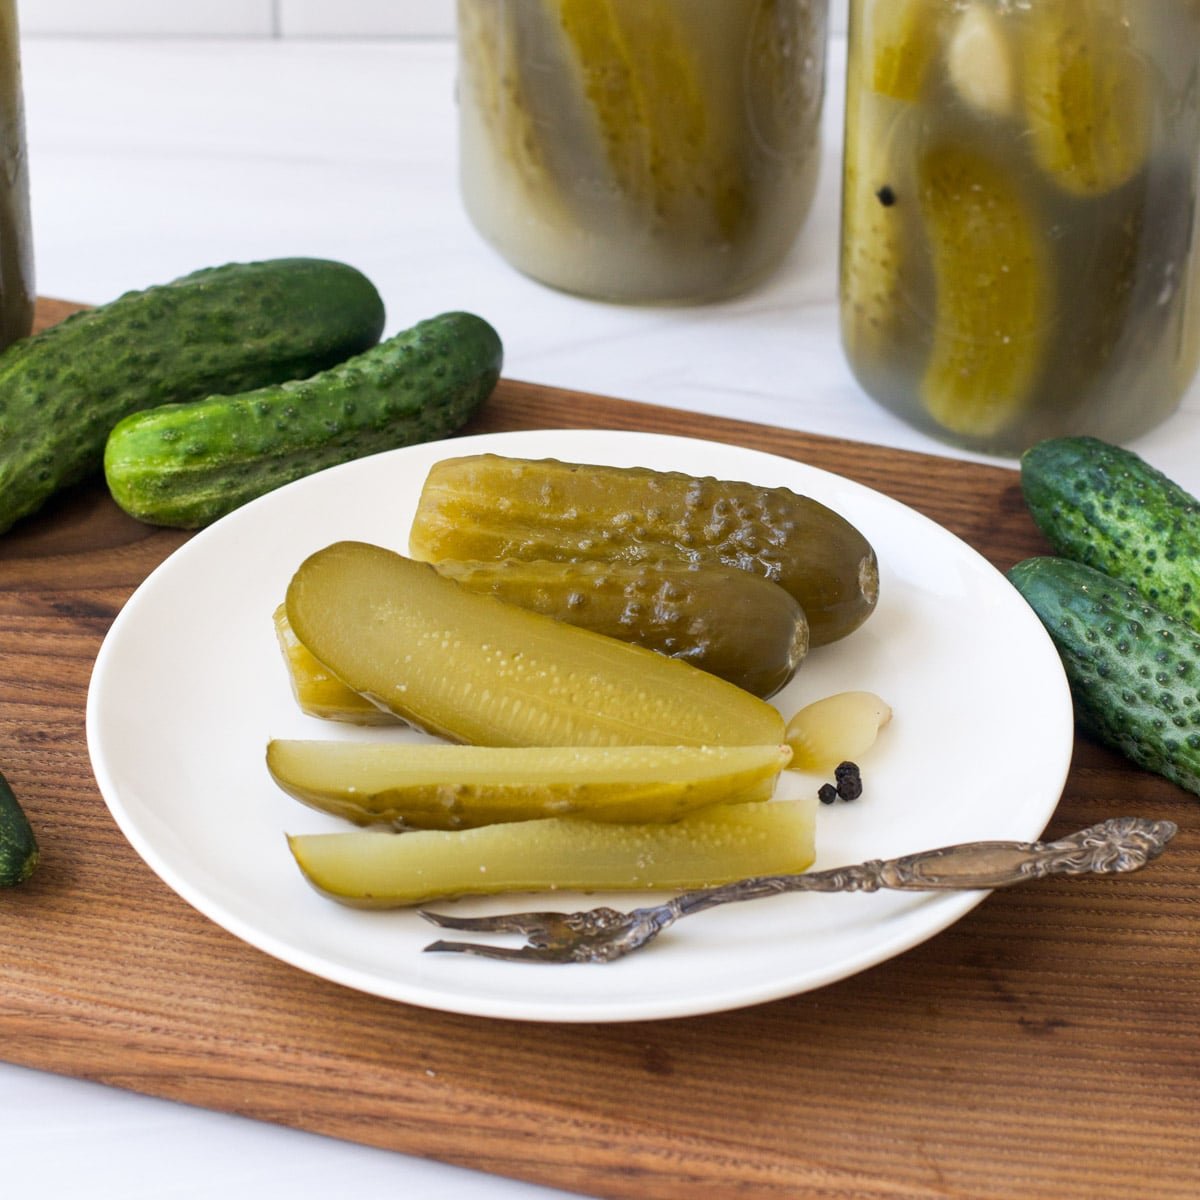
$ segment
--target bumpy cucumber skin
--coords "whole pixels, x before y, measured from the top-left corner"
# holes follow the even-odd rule
[[[783,488],[648,469],[574,464],[552,459],[531,460],[484,454],[442,460],[430,468],[410,531],[411,556],[434,563],[446,559],[716,563],[753,572],[783,586],[798,601],[808,620],[811,646],[825,645],[853,632],[871,615],[878,602],[879,577],[876,553],[861,532],[839,514],[816,501]]]
[[[39,850],[35,835],[30,823],[5,777],[0,773],[0,887],[16,886],[29,878],[36,868],[39,858]]]
[[[1060,653],[1073,698],[1077,723],[1086,733],[1121,753],[1137,765],[1162,776],[1189,791],[1200,795],[1200,633],[1150,604],[1133,588],[1084,564],[1053,556],[1027,559],[1013,567],[1007,575],[1044,624]]]
[[[106,477],[112,497],[129,515],[152,524],[182,528],[201,528],[257,496],[320,469],[380,451],[437,439],[456,431],[476,412],[495,387],[502,364],[502,341],[489,323],[471,313],[454,312],[428,319],[355,357],[305,380],[294,380],[236,395],[219,395],[188,404],[163,406],[128,416],[111,431],[103,457]]]
[[[1021,488],[1032,517],[1059,555],[1082,562],[1134,587],[1150,604],[1200,630],[1200,502],[1133,452],[1092,437],[1064,437],[1042,441],[1026,451],[1021,460]]]
[[[236,392],[314,373],[376,344],[384,324],[384,305],[371,281],[349,265],[324,260],[296,258],[206,268],[166,284],[126,294],[101,307],[75,314],[60,324],[13,345],[0,359],[0,532],[40,508],[54,492],[100,470],[108,431],[125,415],[165,403],[191,400],[217,392]]]
[[[471,590],[495,596],[509,603],[689,662],[762,698],[774,695],[791,679],[809,649],[808,623],[802,608],[786,589],[761,576],[722,565],[611,562],[483,561],[441,560],[434,565],[437,571]]]

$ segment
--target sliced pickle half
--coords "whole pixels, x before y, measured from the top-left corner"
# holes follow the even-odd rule
[[[567,815],[602,821],[649,823],[677,820],[687,813],[716,803],[770,800],[780,773],[792,756],[787,746],[705,747],[529,747],[507,748],[379,742],[275,739],[268,744],[266,760],[271,777],[284,791],[309,806],[363,825],[449,830]]]
[[[981,152],[962,142],[945,142],[924,153],[918,165],[921,206],[935,274],[936,314],[930,358],[920,389],[928,412],[945,430],[980,440],[1001,433],[1018,419],[1027,406],[1044,359],[1053,305],[1051,277],[1035,216],[1013,177]]]
[[[1134,45],[1133,30],[1141,5],[1124,0],[1076,0],[1072,3],[1038,3],[1031,6],[1023,50],[1024,109],[1036,161],[1067,192],[1083,196],[1103,195],[1131,179],[1147,163],[1152,133],[1152,64]]]
[[[769,745],[783,742],[783,720],[775,708],[738,687],[683,662],[474,593],[425,565],[383,548],[359,542],[339,542],[310,556],[295,573],[286,595],[287,620],[302,644],[349,687],[413,724],[454,741],[483,745]]]
[[[630,825],[565,817],[492,825],[463,831],[357,832],[289,835],[288,846],[305,877],[320,892],[347,905],[371,908],[399,907],[462,895],[559,890],[583,891],[674,890],[715,885],[751,876],[804,871],[815,860],[815,797],[810,799],[714,806],[695,812],[674,823]]]
[[[862,15],[863,26],[860,39],[864,52],[863,68],[868,87],[880,95],[908,102],[919,101],[929,83],[932,69],[940,56],[948,6],[944,0],[867,0]]]

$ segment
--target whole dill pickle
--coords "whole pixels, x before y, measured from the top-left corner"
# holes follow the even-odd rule
[[[878,565],[871,545],[851,523],[819,502],[784,489],[635,467],[623,468],[481,455],[442,460],[430,469],[409,534],[411,555],[435,563],[448,559],[712,563],[738,568],[777,582],[794,597],[806,614],[812,646],[833,642],[858,628],[874,610],[878,596]]]
[[[762,577],[718,564],[565,562],[475,561],[442,560],[436,564],[437,571],[472,590],[488,593],[515,605],[683,660],[765,698],[775,693],[789,681],[808,649],[808,625],[802,608],[786,589]]]

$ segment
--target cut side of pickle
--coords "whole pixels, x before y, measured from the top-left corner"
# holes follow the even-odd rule
[[[339,542],[309,557],[295,573],[285,597],[288,621],[302,644],[348,686],[418,727],[457,742],[490,746],[613,745],[770,745],[783,741],[783,719],[773,707],[734,685],[680,661],[472,592],[423,564],[383,548],[359,542]]]
[[[922,399],[929,413],[947,431],[980,439],[1001,433],[1021,415],[1028,403],[1044,357],[1052,307],[1052,280],[1038,234],[1038,224],[1015,180],[988,157],[963,143],[946,143],[929,150],[918,163],[921,208],[931,252],[936,286],[936,316],[930,360],[921,385]]]
[[[718,564],[528,561],[474,561],[442,560],[434,564],[439,573],[474,591],[492,595],[518,606],[682,660],[725,679],[760,697],[772,696],[790,680],[808,650],[808,624],[801,606],[785,589],[760,576]]]
[[[294,697],[302,712],[315,717],[360,725],[396,725],[399,719],[391,712],[380,708],[336,678],[297,638],[287,619],[286,606],[281,603],[274,612],[273,619],[277,640],[281,650]]]
[[[1140,7],[1123,0],[1077,0],[1073,4],[1036,3],[1028,14],[1022,64],[1024,108],[1035,159],[1066,192],[1082,196],[1101,196],[1130,180],[1148,161],[1152,131],[1152,64],[1134,45],[1132,27]]]
[[[863,691],[848,691],[822,698],[803,707],[790,719],[786,728],[786,740],[793,753],[791,765],[794,769],[826,773],[844,761],[858,761],[875,743],[882,728],[891,720],[891,707],[875,693]]]
[[[442,460],[430,468],[410,530],[410,553],[422,560],[525,560],[714,563],[756,573],[786,588],[805,613],[813,647],[839,639],[860,626],[874,610],[878,597],[878,566],[872,546],[850,522],[819,502],[784,489],[636,467],[623,468],[485,455]]]
[[[631,823],[655,823],[677,820],[690,812],[715,804],[769,800],[791,753],[786,746],[708,747],[495,747],[276,739],[268,744],[266,760],[271,777],[288,794],[312,807],[363,825],[449,830],[559,816]]]
[[[815,799],[711,806],[669,824],[627,825],[566,817],[493,825],[458,832],[428,831],[397,833],[378,831],[290,835],[288,845],[305,878],[321,893],[348,905],[371,908],[401,907],[456,896],[556,890],[585,891],[677,890],[721,884],[750,876],[801,872],[815,860]]]

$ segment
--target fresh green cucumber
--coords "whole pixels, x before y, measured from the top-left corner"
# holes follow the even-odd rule
[[[1087,565],[1058,557],[1039,557],[1021,561],[1008,572],[1011,581],[1038,615],[1059,650],[1073,698],[1077,723],[1088,734],[1125,755],[1138,766],[1157,773],[1192,792],[1200,794],[1200,635],[1185,623],[1151,605],[1136,589]]]
[[[1090,437],[1061,437],[1040,442],[1026,451],[1021,460],[1021,486],[1032,517],[1059,555],[1082,562],[1132,586],[1156,607],[1200,630],[1200,502],[1130,450]]]
[[[383,450],[441,438],[459,429],[489,396],[498,379],[502,361],[501,339],[487,322],[471,313],[453,312],[428,319],[357,356],[304,380],[295,380],[235,395],[214,396],[195,403],[167,405],[129,415],[111,431],[104,454],[105,475],[113,498],[129,514],[148,523],[185,528],[201,527],[263,493],[323,468]]]
[[[164,285],[129,293],[13,345],[0,358],[0,533],[39,508],[55,491],[100,470],[106,438],[114,425],[127,414],[165,403],[197,399],[218,392],[231,393],[312,374],[376,344],[384,326],[384,307],[376,289],[358,270],[337,262],[298,258],[206,268]]]
[[[31,825],[5,777],[0,772],[0,887],[10,887],[24,882],[33,873],[39,858],[39,848]]]

